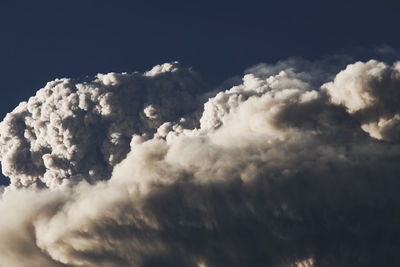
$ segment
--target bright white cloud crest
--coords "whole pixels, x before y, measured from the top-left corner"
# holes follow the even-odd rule
[[[365,266],[382,257],[391,263],[400,263],[395,241],[379,237],[397,236],[400,201],[397,191],[400,153],[399,138],[400,64],[390,66],[378,61],[358,62],[350,65],[335,76],[317,63],[291,59],[272,65],[261,64],[247,70],[242,82],[204,101],[205,85],[196,73],[175,63],[159,65],[144,74],[99,74],[94,80],[80,81],[61,79],[49,83],[27,102],[22,103],[4,119],[0,126],[1,141],[0,154],[4,174],[11,178],[11,185],[6,191],[0,204],[0,266],[203,266],[288,266],[309,259],[318,266],[343,266],[350,261]],[[378,249],[362,246],[372,240]]]

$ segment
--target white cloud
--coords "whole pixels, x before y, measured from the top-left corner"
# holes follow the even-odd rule
[[[49,83],[26,102],[21,103],[15,110],[7,115],[0,126],[1,140],[0,157],[4,174],[10,177],[12,186],[17,187],[24,187],[39,183],[55,189],[84,179],[91,182],[109,178],[113,167],[124,158],[129,150],[131,135],[136,134],[150,138],[164,121],[178,121],[183,116],[189,115],[198,107],[197,98],[198,93],[204,90],[204,85],[193,71],[179,67],[177,63],[167,64],[157,66],[144,75],[137,73],[129,74],[121,73],[98,74],[95,79],[86,81],[77,81],[70,79],[58,79]]]

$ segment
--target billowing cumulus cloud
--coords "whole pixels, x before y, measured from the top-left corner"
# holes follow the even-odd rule
[[[399,175],[400,148],[397,126],[400,83],[399,62],[391,66],[378,61],[357,62],[336,73],[331,73],[332,65],[292,59],[272,65],[262,64],[248,69],[241,82],[204,100],[204,83],[190,70],[179,67],[176,63],[157,66],[145,74],[106,74],[87,82],[59,80],[50,83],[26,103],[22,104],[6,117],[1,126],[1,156],[5,174],[11,177],[12,187],[4,193],[0,206],[0,266],[320,266],[395,266],[400,264],[399,220],[400,216]]]
[[[400,125],[400,62],[395,63],[393,66],[389,66],[384,63],[373,60],[366,63],[359,62],[350,65],[336,76],[335,80],[325,85],[325,89],[328,91],[333,103],[346,107],[347,111],[357,117],[362,123],[362,128],[374,138],[392,141],[399,141]]]
[[[183,116],[190,115],[196,106],[197,94],[204,90],[204,86],[197,74],[189,69],[178,68],[178,63],[173,63],[156,66],[145,74],[135,73],[131,74],[121,73],[98,74],[93,80],[79,81],[64,78],[50,82],[26,102],[22,102],[15,110],[7,115],[0,126],[0,157],[4,174],[10,177],[12,186],[19,187],[42,184],[54,188],[82,180],[95,181],[109,178],[113,167],[125,157],[129,150],[129,143],[133,134],[141,135],[146,138],[151,138],[155,131],[163,122],[184,120]]]

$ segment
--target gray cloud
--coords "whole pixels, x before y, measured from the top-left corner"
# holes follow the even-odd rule
[[[198,109],[201,92],[194,85],[203,84],[185,71],[176,77],[171,65],[160,65],[140,78],[150,82],[147,91],[157,84],[159,75],[166,75],[162,82],[189,79],[186,83],[160,96],[168,98],[164,106],[145,97],[144,104],[137,103],[136,116],[121,115],[121,121],[132,120],[129,139],[120,160],[109,165],[111,175],[96,179],[87,179],[67,187],[36,188],[32,187],[6,190],[0,203],[0,212],[4,218],[0,222],[0,266],[20,266],[25,261],[32,266],[294,266],[304,263],[317,266],[395,266],[400,264],[399,238],[400,198],[398,193],[400,166],[400,146],[395,129],[380,130],[381,136],[374,135],[364,124],[397,116],[398,64],[390,66],[374,61],[354,63],[335,75],[327,68],[314,68],[319,64],[291,59],[274,65],[259,65],[246,71],[242,82],[225,91],[221,91],[204,103],[203,114],[190,127],[180,117],[196,118],[192,113]],[[32,169],[23,149],[11,151],[13,145],[22,139],[20,132],[26,125],[11,118],[31,118],[39,124],[43,122],[32,111],[28,117],[23,103],[2,124],[3,155],[14,154],[7,163],[15,170],[13,178],[31,175]],[[58,165],[57,174],[67,180],[70,166]],[[89,156],[93,147],[102,146],[103,140],[80,149]],[[118,98],[105,108],[113,114],[122,98]],[[75,170],[74,175],[85,175],[92,162],[88,162],[86,166]],[[94,125],[110,125],[106,117],[97,116]],[[49,117],[62,110],[61,98],[57,108],[45,114]],[[176,107],[189,94],[186,108]],[[23,159],[20,167],[15,167],[18,156]],[[97,134],[82,126],[93,138]],[[158,118],[158,122],[149,126],[148,122]],[[50,147],[48,154],[58,147]],[[42,154],[44,165],[47,156]]]
[[[195,110],[198,92],[204,91],[204,86],[197,74],[188,69],[179,68],[177,62],[156,66],[145,74],[135,73],[131,74],[121,73],[98,74],[93,80],[79,81],[64,78],[50,82],[26,102],[22,102],[17,108],[6,116],[0,127],[0,157],[4,174],[10,177],[12,186],[17,187],[36,185],[51,187],[58,187],[84,179],[91,182],[109,178],[113,167],[125,157],[129,150],[129,145],[132,134],[142,135],[150,139],[158,127],[165,121],[175,121]]]
[[[386,57],[391,58],[391,59],[399,57],[400,53],[400,51],[399,51],[393,47],[392,47],[388,45],[382,44],[384,45],[377,46],[375,49],[376,53],[379,55]]]

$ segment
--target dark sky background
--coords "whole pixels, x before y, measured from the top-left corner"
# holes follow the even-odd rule
[[[231,76],[241,74],[245,68],[260,62],[272,62],[292,56],[299,56],[315,60],[334,54],[349,54],[358,59],[368,59],[375,56],[376,48],[384,46],[400,49],[400,37],[398,28],[400,24],[400,0],[369,1],[290,1],[286,0],[264,1],[98,1],[81,0],[77,1],[0,1],[0,73],[1,77],[0,116],[3,117],[21,101],[25,100],[49,81],[59,77],[70,77],[79,78],[98,73],[144,71],[156,64],[177,60],[186,66],[191,66],[212,83],[216,84]],[[0,183],[8,183],[3,177]]]

